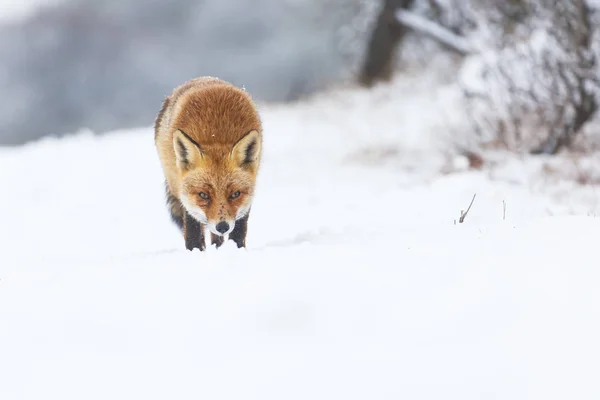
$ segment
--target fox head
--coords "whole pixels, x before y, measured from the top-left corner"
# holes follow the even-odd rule
[[[202,147],[181,130],[176,130],[173,136],[173,146],[176,158],[176,164],[182,179],[180,198],[181,202],[189,214],[201,223],[206,224],[212,233],[221,236],[231,233],[235,226],[236,221],[243,217],[249,212],[254,192],[254,187],[261,156],[262,145],[261,134],[256,130],[252,130],[239,139],[233,146],[220,143],[215,143]]]

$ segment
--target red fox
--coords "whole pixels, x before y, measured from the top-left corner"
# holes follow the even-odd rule
[[[240,248],[246,246],[247,225],[253,198],[256,180],[261,161],[262,141],[262,127],[260,117],[252,98],[246,91],[218,78],[200,77],[186,82],[176,88],[164,101],[154,124],[155,143],[165,179],[166,199],[171,218],[183,233],[186,249],[206,250],[204,231],[206,225],[211,233],[211,243],[218,247],[222,245],[227,235]]]

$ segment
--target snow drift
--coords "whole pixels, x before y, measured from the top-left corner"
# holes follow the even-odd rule
[[[447,101],[442,89],[434,98],[431,90],[400,81],[390,88],[411,96],[392,96],[383,89],[333,94],[291,107],[261,105],[265,126],[265,156],[250,222],[247,249],[239,250],[230,243],[218,250],[187,252],[164,207],[163,185],[150,127],[98,137],[84,133],[62,140],[49,139],[0,153],[0,208],[2,212],[0,266],[0,399],[323,399],[598,399],[600,315],[599,272],[595,246],[600,233],[594,202],[574,189],[561,202],[553,190],[537,190],[532,167],[539,161],[513,160],[500,167],[458,172],[455,159],[450,159],[454,174],[440,174],[448,165],[442,147],[445,119],[425,113],[432,101]],[[476,192],[476,199],[463,224],[455,222]]]

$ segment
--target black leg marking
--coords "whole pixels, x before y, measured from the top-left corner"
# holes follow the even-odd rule
[[[244,247],[246,246],[245,242],[247,231],[247,227],[249,212],[244,217],[240,219],[235,222],[235,226],[233,230],[229,236],[229,239],[233,240],[237,245],[238,248]]]
[[[224,243],[224,238],[223,236],[219,236],[212,233],[211,234],[211,244],[216,245],[217,249],[218,248]]]
[[[205,251],[205,239],[203,229],[203,225],[186,212],[185,211],[184,228],[184,236],[186,249],[190,251],[197,247],[200,251]]]
[[[179,229],[183,231],[184,225],[184,211],[183,207],[181,203],[171,192],[168,186],[165,181],[166,201],[169,213],[172,221],[176,224]]]

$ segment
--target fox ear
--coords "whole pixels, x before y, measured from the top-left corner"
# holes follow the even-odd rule
[[[175,130],[173,137],[173,143],[177,166],[183,170],[188,170],[194,168],[201,159],[202,157],[202,152],[199,145],[181,130]]]
[[[229,157],[241,167],[247,167],[256,165],[260,159],[262,147],[261,136],[257,130],[252,130],[240,139],[238,141],[234,146]]]

